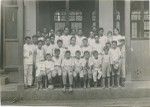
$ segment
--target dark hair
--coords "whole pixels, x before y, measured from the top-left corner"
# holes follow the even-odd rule
[[[50,55],[51,57],[51,55],[52,54],[48,53],[47,52],[46,57]]]
[[[94,55],[94,53],[98,53],[97,49],[96,51],[95,49],[93,52]]]
[[[30,39],[32,38],[30,36],[26,36],[25,39],[25,40]]]
[[[90,54],[90,52],[88,51],[84,51],[84,56],[86,52],[87,53]]]
[[[73,38],[77,39],[75,38],[77,37],[73,36],[69,39],[72,40]]]
[[[98,31],[103,30],[104,32],[104,27],[103,29],[102,27],[98,29]]]
[[[50,38],[53,37],[55,38],[55,36],[56,35],[52,34],[51,33]]]
[[[70,54],[72,53],[68,50],[64,53],[67,54],[65,53],[70,53]]]
[[[117,41],[112,41],[112,43],[116,43],[117,45]]]
[[[74,53],[80,53],[81,55],[81,51],[78,50]]]
[[[58,41],[57,39],[57,45],[58,43],[59,42],[63,43],[63,41],[59,39]]]
[[[120,32],[119,29],[120,28],[113,28],[115,29],[119,32]]]
[[[104,50],[108,50],[110,49],[106,46],[104,46],[103,50],[106,51]]]
[[[60,49],[57,48],[53,51],[55,52],[59,51],[60,53]]]

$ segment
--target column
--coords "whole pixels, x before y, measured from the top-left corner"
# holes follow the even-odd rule
[[[113,0],[99,0],[99,27],[103,27],[104,29],[105,34],[107,34],[107,33],[110,29],[112,32],[113,28]]]
[[[25,23],[25,36],[34,36],[32,35],[36,34],[36,0],[24,0],[24,9],[25,15],[24,13],[25,17],[24,16],[25,20],[23,21],[25,21],[24,25]]]
[[[126,76],[127,74],[126,78],[128,82],[129,81],[131,80],[131,68],[129,64],[131,63],[130,60],[131,62],[131,57],[130,59],[131,55],[131,50],[130,52],[131,48],[131,44],[130,41],[131,43],[130,38],[130,1],[125,1],[125,35],[126,39],[125,37],[126,41]]]

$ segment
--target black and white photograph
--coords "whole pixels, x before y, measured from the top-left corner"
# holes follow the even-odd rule
[[[150,4],[149,0],[0,0],[0,79],[0,106],[24,106],[75,107],[150,107]]]

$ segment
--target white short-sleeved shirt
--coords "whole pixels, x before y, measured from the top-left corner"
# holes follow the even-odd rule
[[[82,46],[81,49],[81,56],[83,56],[85,51],[89,51],[90,55],[92,51],[93,51],[91,46],[89,45],[86,47]]]
[[[97,42],[93,43],[92,49],[94,52],[94,50],[98,51],[99,54],[102,54],[103,50],[101,44],[99,43],[95,43]]]
[[[82,46],[82,41],[85,37],[84,36],[80,36],[76,35],[75,38],[76,36],[76,43],[78,46]]]
[[[33,58],[34,50],[32,45],[25,44],[24,47],[24,64],[33,64]]]
[[[70,40],[71,36],[70,35],[66,36],[67,35],[63,35],[59,38],[63,41],[63,45],[64,47],[68,47],[70,43]]]
[[[75,67],[79,67],[82,66],[82,59],[80,58],[81,59],[74,58],[74,65]]]
[[[101,37],[100,38],[100,43],[102,47],[103,48],[108,41],[108,37],[104,35]]]
[[[51,45],[47,46],[49,45],[44,45],[43,47],[44,49],[46,54],[50,54],[53,55],[53,51]]]
[[[43,47],[41,49],[37,48],[36,48],[35,52],[36,50],[36,63],[41,62],[43,59],[44,61],[44,55],[45,51]]]
[[[125,39],[125,37],[120,35],[115,35],[117,36],[113,35],[112,39],[113,41],[117,41],[117,45],[118,45],[122,44],[120,42],[121,39]]]
[[[98,56],[98,59],[96,59],[93,57],[92,57],[88,60],[90,60],[89,63],[90,61],[90,66],[92,66],[92,64],[95,68],[99,68],[102,63],[102,57],[100,56]]]
[[[76,46],[70,45],[69,44],[67,51],[68,49],[71,53],[71,56],[74,57],[75,56],[75,52],[78,50],[81,51],[81,49],[79,45],[74,45]]]
[[[93,47],[95,42],[95,41],[94,37],[92,40],[92,38],[88,38],[88,41],[89,45]]]
[[[107,54],[103,54],[102,57],[102,63],[110,63],[110,55],[109,54],[105,55]]]
[[[57,66],[61,66],[62,62],[62,58],[61,57],[57,58],[55,56],[53,57],[54,63],[54,65]]]
[[[46,60],[45,63],[45,68],[50,70],[54,70],[54,61],[50,61]]]
[[[74,63],[73,58],[68,59],[64,58],[62,61],[62,67],[69,66],[74,66]]]
[[[115,49],[111,48],[109,51],[110,59],[111,64],[114,64],[114,62],[119,62],[121,56],[121,52],[119,48],[118,47]]]

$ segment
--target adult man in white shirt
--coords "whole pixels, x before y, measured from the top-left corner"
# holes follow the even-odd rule
[[[30,87],[32,85],[33,81],[33,75],[32,77],[33,69],[33,55],[34,51],[31,44],[31,37],[25,37],[25,41],[26,43],[24,45],[24,82],[25,86]]]

